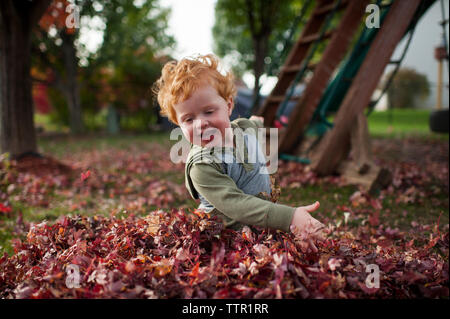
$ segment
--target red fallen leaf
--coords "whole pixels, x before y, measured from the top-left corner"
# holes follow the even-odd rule
[[[195,266],[194,266],[192,270],[188,275],[188,276],[193,277],[197,277],[198,275],[200,262],[197,262]]]
[[[421,280],[427,279],[427,277],[425,275],[421,274],[416,271],[407,271],[407,272],[402,275],[402,276],[397,279],[400,281],[405,281],[411,284]]]
[[[433,237],[429,236],[432,238],[429,241],[429,242],[426,247],[427,250],[435,246],[437,242],[438,242],[440,238],[439,236]]]
[[[384,239],[381,239],[377,241],[377,245],[378,245],[384,248],[391,247],[393,243],[392,240],[386,238],[382,238]]]
[[[370,215],[368,219],[370,224],[370,225],[374,227],[379,225],[380,224],[379,217],[379,211],[377,210]]]
[[[331,284],[330,281],[326,281],[322,283],[319,288],[319,291],[323,293],[326,289]]]
[[[414,239],[412,239],[406,243],[405,246],[405,247],[409,249],[413,247],[414,245]]]
[[[206,217],[205,216],[205,212],[202,210],[195,209],[193,212],[193,214],[194,214],[199,217],[202,218]]]
[[[81,175],[81,181],[85,181],[86,179],[90,177],[91,173],[91,171],[89,170],[85,171],[87,172],[82,172]]]
[[[423,259],[418,267],[418,269],[422,274],[422,272],[432,270],[436,268],[436,261],[431,260],[427,260],[425,259],[424,261]]]
[[[377,293],[377,291],[381,288],[372,288],[366,287],[368,286],[364,283],[358,282],[358,284],[361,289],[362,290],[366,293],[369,294],[373,294]],[[381,284],[380,285],[381,287]]]
[[[328,266],[331,271],[337,270],[335,269],[341,267],[341,260],[339,259],[334,258],[330,258],[328,261]]]
[[[359,191],[357,191],[351,195],[349,199],[349,200],[352,204],[353,207],[357,207],[361,205],[366,203],[367,201],[366,197]]]
[[[381,210],[383,208],[382,205],[381,200],[376,198],[372,198],[370,201],[371,206],[375,209],[377,210]]]
[[[11,212],[11,207],[8,206],[4,206],[1,202],[0,205],[0,212],[3,213],[7,214]]]
[[[419,223],[415,221],[411,221],[411,226],[414,228],[418,227],[420,224]]]
[[[135,264],[133,263],[135,262],[129,261],[128,261],[125,266],[125,270],[129,273],[133,272],[136,268]]]
[[[380,268],[386,273],[388,273],[392,271],[392,270],[396,268],[396,266],[393,262],[389,261],[385,261],[384,263],[380,264]]]
[[[252,232],[250,228],[246,226],[246,227],[243,228],[242,232],[242,236],[244,240],[251,242],[253,242],[253,237]]]
[[[157,277],[162,277],[166,275],[171,272],[173,267],[169,260],[167,259],[162,259],[161,261],[154,265],[151,265],[151,268],[154,268],[154,275]]]
[[[194,283],[198,276],[199,270],[199,268],[200,262],[197,262],[193,269],[188,275],[188,276],[192,277],[189,283],[191,286]]]
[[[213,298],[216,299],[224,299],[229,298],[229,290],[228,288],[224,288],[215,292]]]

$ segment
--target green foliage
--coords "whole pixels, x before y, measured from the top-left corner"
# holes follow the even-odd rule
[[[161,8],[158,0],[145,1],[138,5],[136,1],[130,0],[117,0],[106,2],[95,2],[102,7],[95,10],[90,12],[91,17],[99,17],[105,24],[103,43],[98,51],[89,57],[89,62],[97,65],[102,64],[119,65],[125,62],[142,65],[143,61],[128,61],[124,58],[137,57],[141,57],[152,54],[161,54],[163,50],[171,47],[174,43],[174,39],[166,34],[168,17],[170,12],[169,9]]]
[[[66,100],[60,91],[52,87],[50,87],[48,91],[48,97],[50,101],[53,108],[49,115],[50,121],[57,124],[65,126],[69,126],[69,111]]]
[[[215,9],[215,24],[213,28],[214,46],[215,51],[220,56],[229,58],[233,65],[233,71],[239,78],[246,71],[252,70],[255,57],[255,49],[252,42],[252,34],[249,21],[249,13],[247,9],[247,1],[243,0],[218,0]],[[266,67],[273,62],[275,70],[283,63],[283,58],[280,60],[274,58],[278,56],[283,49],[284,41],[293,22],[306,1],[302,0],[292,0],[276,1],[275,10],[267,16],[261,16],[268,5],[270,1],[258,0],[249,1],[254,9],[255,25],[256,33],[260,32],[266,26],[260,22],[270,19],[272,27],[272,31],[269,37],[267,54],[264,59]],[[300,30],[297,25],[295,33],[293,38],[298,37]]]
[[[430,86],[428,81],[426,75],[419,73],[413,69],[409,68],[401,68],[395,75],[391,84],[387,91],[389,102],[391,108],[414,108],[422,106],[419,103],[424,101],[428,96],[430,92]],[[389,78],[392,72],[385,77]]]
[[[80,86],[80,96],[85,124],[88,129],[97,129],[105,127],[107,123],[100,123],[105,117],[98,113],[111,104],[121,113],[123,119],[135,118],[134,125],[141,130],[147,128],[149,123],[143,122],[152,120],[153,108],[151,92],[150,88],[158,77],[162,66],[174,43],[173,37],[167,34],[170,9],[162,8],[159,0],[138,1],[132,0],[113,0],[109,1],[77,1],[77,5],[80,9],[82,28],[84,23],[91,25],[90,21],[97,21],[96,28],[103,32],[103,40],[96,52],[89,52],[80,41],[79,32],[75,43],[80,62],[78,70],[78,82]],[[53,67],[64,73],[64,67],[59,57],[61,49],[57,44],[57,39],[41,32],[41,36],[35,39],[35,47],[38,47]],[[49,95],[51,103],[54,107],[52,117],[53,121],[65,125],[69,122],[69,112],[63,95],[53,89]],[[42,73],[46,73],[46,66],[36,58],[34,64]]]
[[[114,106],[119,112],[126,129],[130,128],[131,121],[133,130],[142,130],[148,128],[149,123],[152,119],[152,98],[150,88],[159,76],[164,60],[160,59],[174,43],[174,39],[166,34],[169,10],[161,8],[158,1],[147,1],[137,5],[137,1],[124,0],[102,3],[102,10],[91,14],[101,17],[105,24],[103,43],[97,53],[89,57],[89,65],[86,69],[85,77],[90,80],[89,91],[95,90],[97,103],[100,107]]]

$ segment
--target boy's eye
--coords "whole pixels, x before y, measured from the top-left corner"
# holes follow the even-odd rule
[[[185,122],[191,122],[192,120],[192,118],[189,118],[185,119]]]
[[[211,110],[212,111],[207,111],[206,114],[210,114],[214,112]]]

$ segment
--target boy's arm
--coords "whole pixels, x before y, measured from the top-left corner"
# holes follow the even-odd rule
[[[274,203],[245,193],[237,187],[234,181],[227,175],[220,172],[212,166],[206,163],[197,163],[190,169],[190,176],[194,186],[201,195],[218,210],[227,216],[243,224],[261,226],[285,231],[289,231],[295,208],[288,206]]]

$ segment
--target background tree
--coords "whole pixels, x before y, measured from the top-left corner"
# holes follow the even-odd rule
[[[427,77],[410,68],[400,68],[394,77],[387,91],[390,108],[412,108],[419,107],[418,102],[423,102],[428,96],[430,92],[430,86]],[[390,78],[390,74],[386,74],[386,78]]]
[[[139,4],[135,1],[127,0],[118,0],[91,6],[95,9],[91,16],[99,16],[105,26],[103,33],[104,38],[101,46],[96,53],[88,56],[88,64],[84,71],[84,75],[90,84],[90,88],[96,87],[96,99],[102,107],[111,106],[119,110],[123,119],[135,117],[138,126],[142,128],[148,126],[152,113],[152,98],[150,88],[159,76],[165,56],[169,54],[175,42],[172,36],[167,34],[170,9],[162,8],[158,0],[148,1]]]
[[[242,76],[245,71],[251,70],[254,76],[254,103],[259,104],[260,78],[265,72],[268,64],[275,63],[275,69],[284,62],[274,59],[283,48],[284,40],[305,1],[297,0],[285,0],[281,1],[271,0],[218,0],[215,9],[215,24],[213,28],[215,51],[221,56],[230,58],[233,65],[233,70],[237,76]],[[297,27],[294,37],[298,36],[299,31]]]
[[[30,74],[31,52],[31,36],[32,30],[36,25],[50,3],[50,0],[1,0],[0,5],[0,149],[1,153],[8,152],[14,157],[29,152],[37,152],[36,137],[33,120],[33,113],[32,91]]]
[[[49,18],[50,22],[42,23],[45,19],[41,20],[42,28],[35,40],[36,59],[35,64],[42,74],[49,74],[44,80],[50,84],[49,94],[53,110],[51,117],[56,121],[63,124],[70,124],[72,131],[77,132],[82,125],[75,125],[81,122],[81,105],[87,126],[91,127],[95,125],[92,120],[99,111],[108,106],[112,106],[119,109],[121,113],[136,117],[140,125],[148,126],[151,104],[150,88],[158,76],[161,68],[159,57],[167,54],[175,40],[166,34],[169,10],[160,7],[159,1],[155,0],[140,2],[131,0],[93,1],[76,1],[80,16],[80,29],[69,30],[63,25],[58,25],[59,19]],[[103,40],[95,52],[88,51],[81,40],[83,28],[95,29],[103,35]],[[67,0],[54,0],[55,7],[62,7],[57,3],[63,3],[62,9],[67,7]],[[51,17],[59,16],[49,9],[48,12]],[[76,82],[76,87],[70,84]]]
[[[75,42],[79,36],[79,19],[80,7],[77,2],[71,3],[66,0],[53,0],[53,1],[40,21],[33,40],[34,66],[49,75],[46,79],[33,79],[38,82],[43,82],[58,89],[64,95],[68,108],[69,124],[71,132],[75,134],[82,133],[84,129],[81,104],[79,81],[78,74],[79,64]]]

